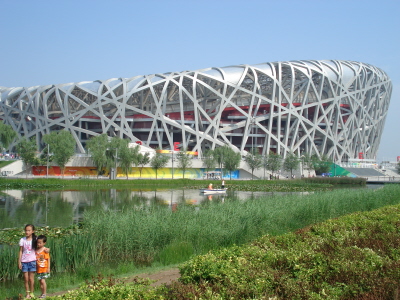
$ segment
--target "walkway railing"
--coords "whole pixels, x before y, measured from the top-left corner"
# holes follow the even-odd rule
[[[388,182],[400,182],[400,176],[375,176],[373,177],[366,177],[367,181],[371,181]]]

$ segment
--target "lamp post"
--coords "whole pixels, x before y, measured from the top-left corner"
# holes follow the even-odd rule
[[[266,159],[265,155],[263,158],[263,168],[264,174],[263,175],[264,181],[266,179],[265,176],[265,170],[267,166],[268,165],[266,165],[264,160]]]
[[[115,163],[115,167],[114,178],[112,179],[117,179],[117,162],[118,152],[118,148],[116,148]]]
[[[334,166],[334,177],[336,177],[336,165],[335,161],[333,162]]]
[[[47,146],[47,163],[46,174],[46,178],[48,178],[49,164],[49,143]]]
[[[172,179],[174,179],[174,150],[172,150]]]
[[[251,121],[251,127],[252,143],[252,151],[254,147],[254,137],[253,130],[255,123],[255,118],[252,118]]]
[[[304,158],[305,158],[303,154],[300,158],[301,158],[301,177],[304,177]]]

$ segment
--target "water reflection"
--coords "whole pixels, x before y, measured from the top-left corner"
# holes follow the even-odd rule
[[[182,205],[194,205],[200,207],[210,202],[243,201],[256,198],[263,195],[283,194],[278,193],[230,191],[225,195],[221,194],[209,195],[200,194],[198,190],[143,190],[121,189],[98,189],[94,190],[71,190],[53,191],[9,190],[0,192],[0,228],[23,227],[24,224],[31,223],[41,226],[49,226],[53,227],[60,226],[65,227],[74,224],[83,220],[83,215],[85,211],[120,211],[144,209],[153,206],[163,206],[175,211]]]
[[[85,211],[106,211],[110,210],[115,211],[135,210],[153,206],[162,206],[167,207],[173,211],[176,211],[180,205],[201,205],[206,201],[217,201],[221,200],[221,195],[214,195],[210,198],[199,193],[199,190],[152,190],[110,189],[99,189],[95,190],[83,190],[42,191],[22,190],[9,190],[0,192],[0,228],[4,228],[21,227],[28,223],[32,223],[41,226],[69,226],[82,220]],[[236,199],[238,195],[232,195],[231,198]]]

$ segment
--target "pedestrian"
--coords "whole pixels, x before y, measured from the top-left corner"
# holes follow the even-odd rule
[[[38,299],[42,299],[46,298],[47,285],[46,280],[46,279],[50,277],[50,257],[49,253],[45,251],[45,245],[47,241],[47,237],[44,235],[39,235],[37,238],[36,260],[37,270],[37,277],[40,283],[41,295]]]
[[[211,182],[208,187],[209,190],[212,190],[213,188],[213,186]]]
[[[226,181],[222,180],[221,187],[221,189],[224,189],[225,187],[225,182]]]
[[[18,265],[19,269],[23,272],[24,284],[26,292],[26,299],[30,299],[35,297],[33,293],[34,291],[34,277],[36,270],[36,254],[35,256],[36,242],[35,227],[31,224],[27,224],[24,229],[25,231],[25,237],[21,238],[19,244],[20,248],[19,252]]]
[[[35,226],[31,224],[27,224],[24,228],[25,233],[25,237],[21,238],[19,242],[20,250],[19,248],[18,265],[19,269],[23,272],[24,284],[26,292],[26,299],[35,298],[34,293],[34,278],[36,270],[36,256],[35,252],[37,247],[37,239],[35,233]],[[43,252],[49,253],[50,249],[44,246]]]

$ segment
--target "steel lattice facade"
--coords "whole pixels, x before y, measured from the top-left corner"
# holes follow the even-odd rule
[[[73,135],[77,144],[77,152],[85,153],[85,142],[91,137],[103,133],[113,136],[117,135],[152,148],[173,149],[175,143],[179,142],[182,148],[201,153],[206,149],[210,149],[227,144],[244,154],[253,147],[259,148],[260,153],[265,154],[271,151],[286,155],[286,153],[327,155],[336,161],[358,158],[375,159],[389,105],[392,87],[389,77],[380,69],[368,64],[350,61],[327,60],[323,61],[295,61],[266,63],[255,65],[242,65],[153,75],[75,83],[31,87],[1,88],[0,117],[5,123],[11,125],[20,136],[36,137],[38,144],[42,145],[42,136],[55,130],[68,129]]]

